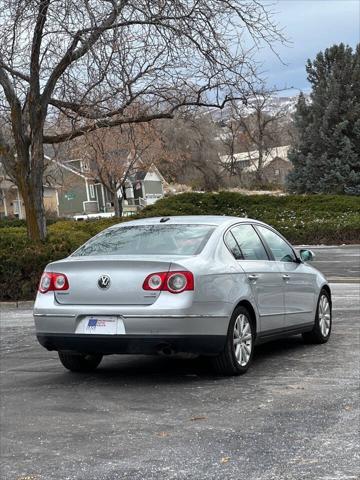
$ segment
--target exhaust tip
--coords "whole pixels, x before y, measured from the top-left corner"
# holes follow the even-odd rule
[[[176,351],[172,348],[170,344],[161,344],[163,345],[159,345],[158,350],[157,348],[158,354],[168,356],[173,355],[175,352]]]

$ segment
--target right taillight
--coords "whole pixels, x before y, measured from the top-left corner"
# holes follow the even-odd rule
[[[179,272],[171,274],[170,274],[167,279],[167,286],[169,291],[173,293],[179,293],[187,289],[188,283],[188,275],[185,274],[188,272]]]
[[[180,293],[184,291],[194,290],[194,277],[192,273],[188,271],[173,271],[171,272],[158,272],[148,275],[145,280],[143,284],[143,289],[153,291],[167,291],[175,294]]]
[[[61,291],[68,290],[69,286],[68,280],[65,274],[52,272],[43,272],[39,285],[38,291],[42,293],[46,293],[49,291]]]

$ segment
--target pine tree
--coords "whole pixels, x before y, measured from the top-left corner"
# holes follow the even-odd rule
[[[300,93],[294,118],[297,135],[293,147],[289,153],[289,158],[293,165],[293,170],[288,177],[288,187],[290,191],[301,193],[335,193],[360,192],[360,43],[354,52],[351,47],[342,44],[333,46],[318,54],[313,62],[308,60],[306,69],[312,89],[309,102],[307,103],[304,95]]]

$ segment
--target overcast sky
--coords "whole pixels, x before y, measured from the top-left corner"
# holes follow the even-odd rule
[[[259,58],[264,64],[265,74],[271,87],[275,85],[279,88],[294,86],[294,87],[305,91],[309,89],[309,85],[306,79],[305,64],[308,58],[313,59],[318,52],[336,43],[343,42],[353,47],[360,42],[360,0],[280,0],[272,3],[271,11],[277,12],[275,16],[276,21],[285,28],[286,35],[293,42],[287,47],[281,46],[276,49],[286,65],[282,65],[274,54],[266,50],[261,51]]]

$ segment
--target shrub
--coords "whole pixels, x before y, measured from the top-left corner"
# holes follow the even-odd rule
[[[29,299],[33,298],[42,272],[47,263],[67,256],[80,244],[88,239],[90,235],[83,232],[75,232],[69,236],[69,231],[64,231],[62,234],[55,237],[50,233],[47,242],[39,243],[33,243],[28,241],[25,227],[14,227],[12,228],[2,228],[0,236],[0,296],[1,300],[10,300]]]
[[[14,218],[9,218],[8,217],[0,219],[0,228],[14,227],[18,227],[23,226],[21,227],[26,227],[26,220],[22,219]],[[47,225],[50,225],[54,223],[59,222],[60,219],[55,217],[51,217],[46,220]],[[64,217],[63,221],[71,221],[71,220],[67,218],[66,220]]]
[[[46,242],[33,243],[28,240],[25,226],[16,222],[12,227],[7,226],[0,229],[0,301],[13,301],[33,299],[35,294],[40,277],[45,267],[49,263],[66,257],[93,236],[114,223],[119,223],[119,219],[112,218],[96,221],[77,222],[68,220],[56,222],[48,227],[48,236]]]
[[[303,195],[276,196],[264,195],[257,195],[245,196],[235,192],[221,192],[217,194],[186,193],[160,200],[154,205],[147,208],[141,213],[145,216],[193,215],[199,214],[212,215],[225,215],[251,218],[271,224],[293,243],[323,243],[327,244],[342,243],[355,243],[360,241],[360,210],[358,198],[352,196],[318,195],[307,196]]]
[[[295,244],[327,244],[354,243],[360,241],[360,211],[358,198],[354,196],[335,196],[325,195],[309,196],[293,195],[279,197],[264,195],[244,196],[234,192],[221,192],[217,194],[186,193],[162,199],[152,206],[148,207],[141,212],[141,217],[203,214],[214,215],[225,215],[254,218],[269,223]],[[1,220],[0,237],[0,300],[18,300],[33,299],[43,268],[50,262],[66,257],[88,239],[102,230],[114,224],[132,219],[128,218],[119,219],[112,218],[79,222],[68,220],[62,220],[48,226],[48,239],[41,243],[30,243],[26,235],[26,227],[22,221],[5,224]]]
[[[0,228],[14,227],[18,227],[23,226],[21,227],[26,227],[26,221],[22,219],[14,218],[2,218],[0,221]]]

